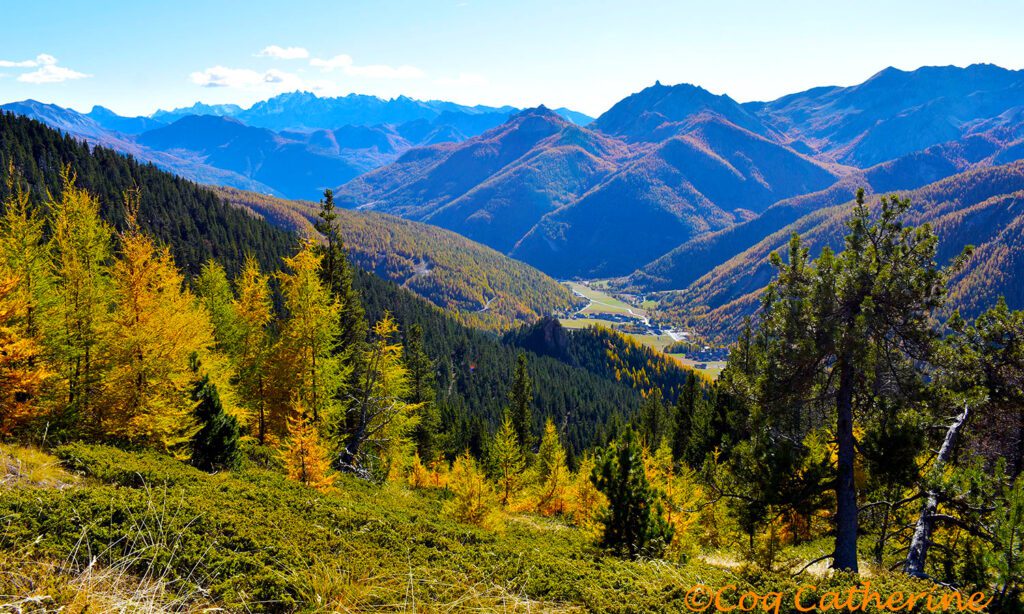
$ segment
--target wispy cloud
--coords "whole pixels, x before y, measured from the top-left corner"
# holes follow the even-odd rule
[[[38,54],[35,59],[17,61],[13,60],[0,60],[0,68],[35,68],[36,70],[19,74],[17,78],[19,82],[38,84],[49,83],[59,83],[65,81],[86,78],[92,76],[60,65],[56,57],[48,54]]]
[[[336,87],[332,82],[321,80],[308,80],[294,73],[273,69],[265,71],[259,71],[243,68],[231,68],[218,65],[204,70],[191,73],[190,79],[193,83],[202,87],[213,88],[258,89],[275,91],[302,90],[308,90],[320,92],[333,91]]]
[[[283,47],[276,45],[271,45],[266,47],[256,54],[259,57],[269,57],[284,60],[297,60],[309,58],[309,53],[307,49],[300,47]]]
[[[346,75],[379,79],[417,79],[425,76],[425,72],[416,67],[408,65],[394,66],[379,64],[357,65],[351,56],[346,54],[340,54],[327,59],[317,58],[310,59],[309,64],[325,72],[340,71]]]

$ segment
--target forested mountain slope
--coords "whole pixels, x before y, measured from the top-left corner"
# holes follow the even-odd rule
[[[581,301],[567,287],[533,268],[457,234],[437,227],[374,212],[340,209],[338,213],[340,232],[353,262],[359,266],[418,294],[470,325],[493,330],[505,330],[518,323],[531,322],[542,315],[570,311],[580,306]],[[309,232],[319,210],[316,204],[303,201],[290,201],[238,190],[220,188],[215,191],[228,203],[253,210],[274,223],[302,232]]]
[[[1024,161],[962,173],[918,189],[898,193],[911,199],[913,206],[905,218],[912,224],[931,223],[940,240],[938,258],[946,263],[968,245],[974,245],[978,250],[957,278],[951,290],[952,306],[962,308],[966,317],[974,317],[984,305],[990,305],[999,295],[1005,295],[1011,307],[1020,308],[1024,303],[1020,281],[1021,245],[1017,231],[1024,216]],[[717,331],[729,336],[736,334],[743,317],[754,313],[758,305],[757,298],[773,274],[767,255],[774,251],[785,253],[790,234],[797,232],[815,255],[826,245],[836,251],[841,250],[847,229],[845,223],[852,210],[852,201],[841,204],[812,211],[769,235],[694,281],[685,290],[664,294],[662,306],[672,316],[686,319],[697,328],[710,333]]]
[[[8,187],[6,179],[10,165],[27,181],[35,201],[45,201],[47,193],[60,194],[60,169],[67,165],[74,174],[78,184],[98,196],[101,203],[101,215],[116,228],[124,228],[123,191],[133,188],[139,188],[141,200],[139,222],[142,229],[170,247],[177,264],[194,275],[208,258],[217,258],[229,271],[237,272],[247,254],[253,254],[267,269],[277,269],[281,258],[296,248],[295,236],[286,231],[269,225],[247,211],[226,204],[210,190],[103,147],[92,147],[52,129],[37,121],[4,112],[0,114],[0,174],[5,178],[0,183],[0,194],[6,195]]]

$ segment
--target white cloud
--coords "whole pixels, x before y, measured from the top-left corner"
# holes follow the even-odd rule
[[[365,77],[377,79],[416,79],[424,77],[425,73],[420,69],[411,65],[392,66],[379,64],[365,65],[356,65],[352,57],[346,54],[340,54],[328,59],[314,58],[310,60],[310,65],[319,68],[325,72],[339,70],[349,76]]]
[[[218,65],[204,70],[191,73],[190,80],[197,85],[210,88],[227,88],[276,91],[306,90],[317,92],[328,92],[336,90],[337,86],[332,82],[324,80],[307,80],[296,74],[275,69],[268,70],[263,72],[244,68],[231,68]]]
[[[0,60],[0,68],[36,68],[37,70],[20,74],[17,79],[21,82],[38,84],[45,83],[57,83],[69,80],[86,78],[92,76],[65,67],[59,66],[58,61],[54,56],[47,54],[39,54],[35,59],[19,61],[5,60]]]
[[[276,45],[270,45],[261,50],[257,55],[260,57],[268,57],[285,60],[292,60],[305,59],[309,57],[309,53],[307,49],[300,47],[283,47]]]

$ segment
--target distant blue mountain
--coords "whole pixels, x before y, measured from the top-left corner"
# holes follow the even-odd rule
[[[286,130],[301,130],[334,129],[348,125],[358,126],[399,125],[417,121],[433,122],[444,115],[447,119],[440,122],[447,124],[463,123],[474,126],[467,130],[459,129],[465,139],[497,125],[519,110],[513,107],[468,106],[445,101],[422,101],[403,96],[387,100],[375,96],[355,94],[336,97],[322,97],[310,92],[297,91],[282,94],[257,103],[245,110],[235,105],[206,105],[198,103],[190,107],[154,113],[153,118],[169,122],[188,115],[215,115],[235,118],[250,126],[266,128],[277,131]],[[558,112],[574,123],[584,124],[593,120],[588,115],[561,108]]]
[[[36,119],[79,138],[125,152],[192,179],[297,198],[315,199],[325,187],[332,187],[392,161],[412,147],[463,141],[501,124],[516,110],[512,107],[465,106],[443,101],[418,101],[403,96],[388,101],[372,96],[352,95],[326,99],[303,91],[278,96],[245,109],[235,105],[209,105],[198,103],[187,108],[155,112],[152,117],[124,117],[98,105],[87,114],[31,100],[4,105],[3,109]],[[590,119],[576,113],[577,120]]]
[[[166,125],[165,121],[148,117],[129,117],[121,116],[106,107],[94,106],[86,116],[94,120],[105,129],[130,135],[134,135]]]

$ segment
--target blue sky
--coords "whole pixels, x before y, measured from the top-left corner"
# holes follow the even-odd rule
[[[286,90],[307,89],[326,96],[354,93],[454,100],[461,103],[567,106],[596,116],[618,100],[653,83],[695,83],[743,101],[765,99],[819,85],[858,83],[889,64],[907,70],[921,66],[988,62],[1015,69],[1024,68],[1024,2],[976,0],[972,2],[721,0],[662,2],[542,1],[488,2],[480,0],[410,1],[192,1],[45,1],[5,3],[0,48],[0,102],[32,98],[84,110],[100,103],[124,114],[140,114],[196,102],[250,104]]]

